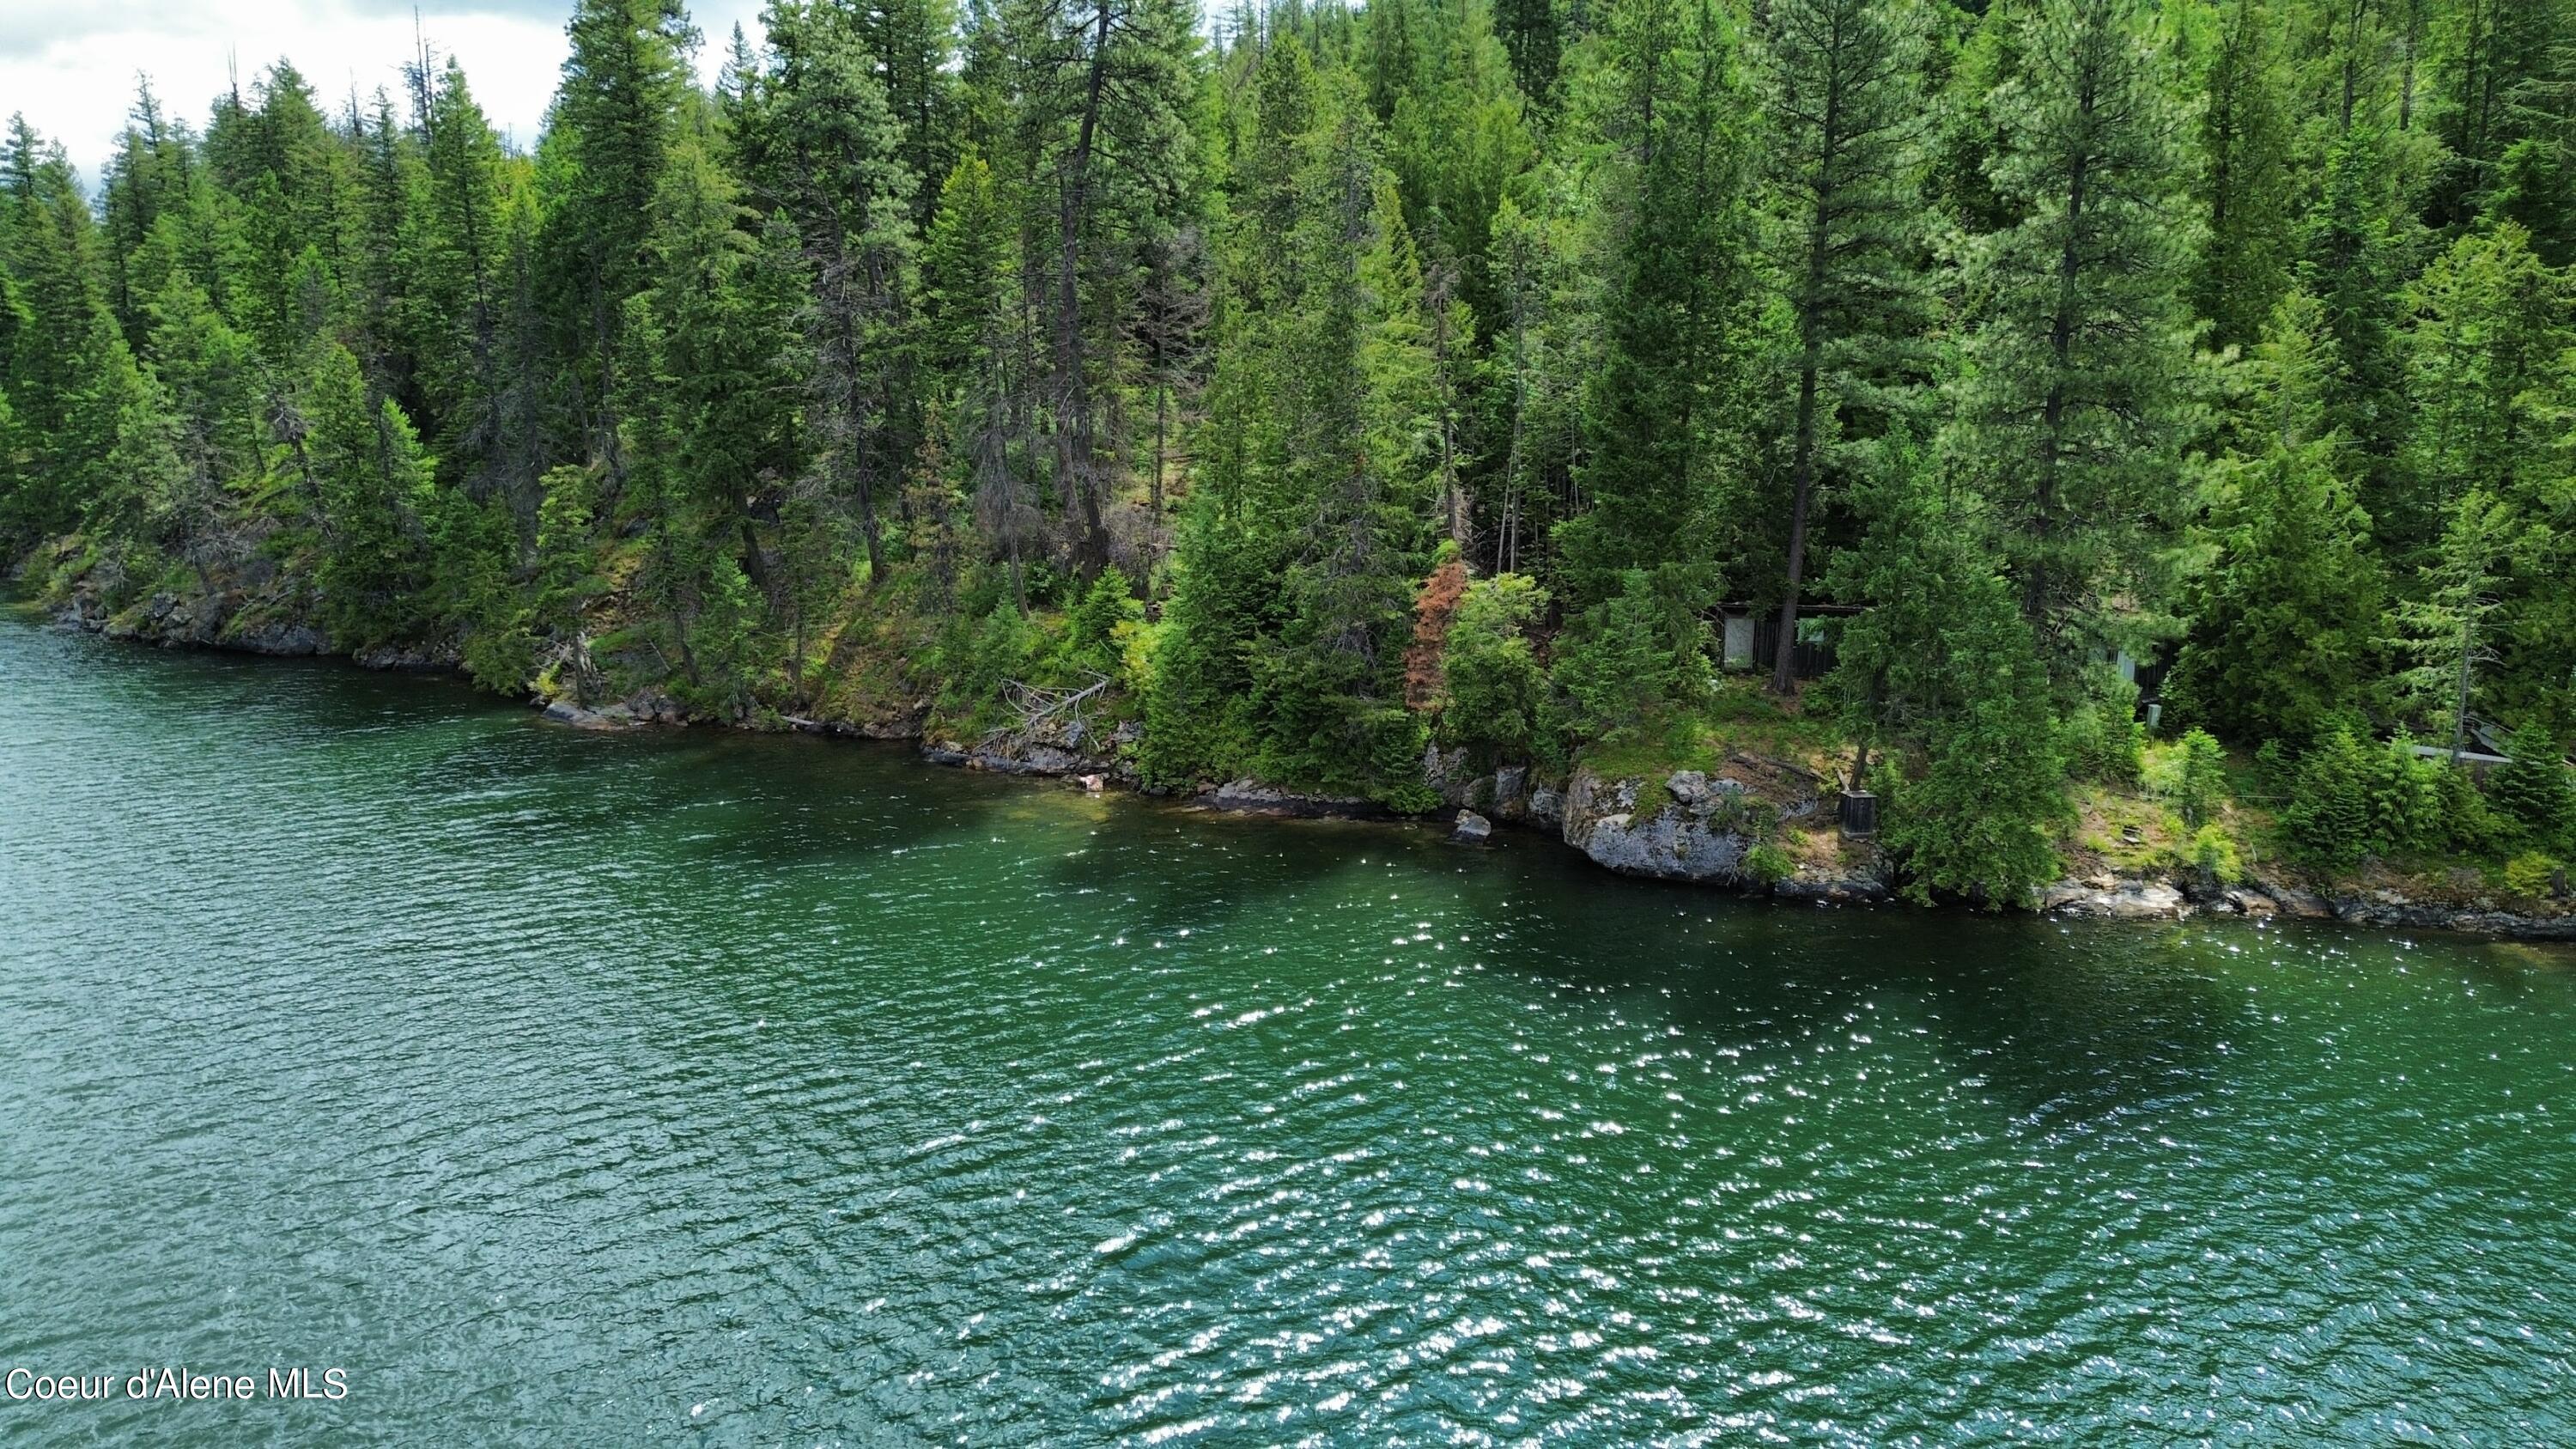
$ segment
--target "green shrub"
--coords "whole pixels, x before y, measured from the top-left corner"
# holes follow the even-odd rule
[[[2173,803],[2187,825],[2197,828],[2211,820],[2226,796],[2225,755],[2217,740],[2204,731],[2194,728],[2172,744],[2146,747],[2142,771],[2143,779],[2150,792]]]
[[[1141,603],[1133,595],[1132,584],[1122,571],[1111,565],[1097,577],[1066,616],[1066,632],[1056,657],[1071,670],[1117,677],[1122,672],[1120,626],[1141,623],[1145,614]]]
[[[1209,502],[1197,502],[1183,518],[1169,570],[1169,589],[1150,637],[1151,666],[1141,683],[1146,726],[1138,762],[1149,781],[1180,788],[1197,781],[1219,779],[1250,769],[1257,746],[1252,707],[1253,681],[1249,655],[1258,639],[1275,626],[1284,607],[1277,576],[1289,560],[1255,534],[1223,522]]]
[[[2069,772],[2076,777],[2114,785],[2131,785],[2140,779],[2145,732],[2135,717],[2138,693],[2135,683],[2114,678],[2094,698],[2086,700],[2069,713],[2059,733]]]
[[[1742,865],[1743,873],[1760,885],[1767,888],[1795,874],[1797,862],[1786,850],[1775,844],[1766,843],[1755,846],[1745,854]]]
[[[2376,854],[2399,854],[2445,850],[2453,843],[2445,806],[2444,783],[2451,771],[2444,761],[2414,755],[2412,738],[2402,733],[2381,750],[2369,753],[2369,793]]]
[[[2537,852],[2524,852],[2508,862],[2504,871],[2504,884],[2507,891],[2516,896],[2531,899],[2546,898],[2554,893],[2562,867],[2558,860]]]
[[[2280,738],[2266,739],[2254,754],[2254,783],[2266,803],[2277,803],[2289,794],[2296,772],[2296,764],[2291,752]]]
[[[2348,731],[2338,730],[2302,757],[2279,816],[2283,838],[2293,854],[2314,865],[2348,868],[2373,851],[2376,843],[2370,799],[2370,763],[2367,750]]]
[[[1445,641],[1443,666],[1445,694],[1440,717],[1442,736],[1455,743],[1487,746],[1502,756],[1518,755],[1529,749],[1546,699],[1546,682],[1527,631],[1545,609],[1549,594],[1524,575],[1504,574],[1468,583]]]
[[[2486,797],[2506,834],[2544,848],[2565,848],[2576,831],[2576,783],[2561,761],[2558,742],[2535,720],[2526,723],[2512,738],[2509,763],[2495,769],[2488,782]]]
[[[1551,680],[1561,697],[1559,725],[1579,741],[1604,739],[1628,731],[1665,706],[1697,697],[1696,683],[1703,670],[1702,627],[1695,616],[1656,588],[1645,570],[1627,570],[1622,576],[1621,593],[1590,609],[1559,640]]]
[[[2302,758],[2280,817],[2284,840],[2294,854],[2311,864],[2348,869],[2366,857],[2477,848],[2487,826],[2464,776],[2440,759],[2415,756],[2410,739],[2402,735],[2383,748],[2365,745],[2341,728]]]
[[[2511,832],[2493,809],[2468,770],[2448,767],[2444,761],[2427,761],[2422,763],[2435,772],[2436,791],[2440,800],[2438,830],[2439,840],[2427,842],[2428,849],[2445,849],[2458,854],[2486,857],[2500,853],[2510,841]]]
[[[2244,878],[2242,862],[2235,841],[2214,823],[2201,827],[2190,839],[2186,852],[2190,865],[2222,884],[2234,885]]]
[[[943,685],[935,703],[939,717],[959,729],[972,729],[997,721],[1000,694],[1006,680],[1025,677],[1044,640],[1042,633],[1020,614],[1013,600],[1003,596],[980,617],[954,617],[945,626],[931,662]]]

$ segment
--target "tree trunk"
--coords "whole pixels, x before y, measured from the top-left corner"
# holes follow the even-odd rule
[[[1084,533],[1077,547],[1077,565],[1086,576],[1096,574],[1107,562],[1107,541],[1103,530],[1079,303],[1079,240],[1088,207],[1088,172],[1104,95],[1111,14],[1108,0],[1094,0],[1093,39],[1076,142],[1067,159],[1060,184],[1058,293],[1056,337],[1059,397],[1065,416],[1059,423],[1058,457],[1070,498],[1080,511]]]

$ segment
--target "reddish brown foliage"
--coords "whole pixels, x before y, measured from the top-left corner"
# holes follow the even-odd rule
[[[1425,581],[1417,598],[1414,637],[1405,659],[1406,705],[1416,711],[1434,706],[1442,685],[1442,659],[1447,635],[1468,580],[1463,562],[1454,558],[1443,565]]]

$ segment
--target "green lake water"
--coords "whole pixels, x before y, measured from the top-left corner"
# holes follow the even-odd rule
[[[2576,957],[2546,949],[2223,922],[2147,927],[1765,905],[1611,878],[1536,835],[1460,849],[1427,828],[1249,820],[921,766],[903,748],[709,731],[576,734],[447,681],[119,646],[0,620],[0,1367],[118,1377],[107,1402],[0,1401],[0,1441],[196,1443],[2131,1443],[2568,1444],[2576,1429]],[[258,1375],[297,1365],[345,1370],[341,1400],[132,1401],[124,1377],[158,1367]]]

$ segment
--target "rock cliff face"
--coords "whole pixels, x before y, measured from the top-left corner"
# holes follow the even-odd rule
[[[1561,837],[1600,866],[1625,874],[1732,887],[1758,884],[1744,869],[1746,857],[1756,843],[1762,807],[1751,802],[1743,782],[1723,777],[1713,781],[1695,770],[1674,775],[1656,799],[1641,779],[1607,780],[1587,770],[1578,770],[1569,784]]]

